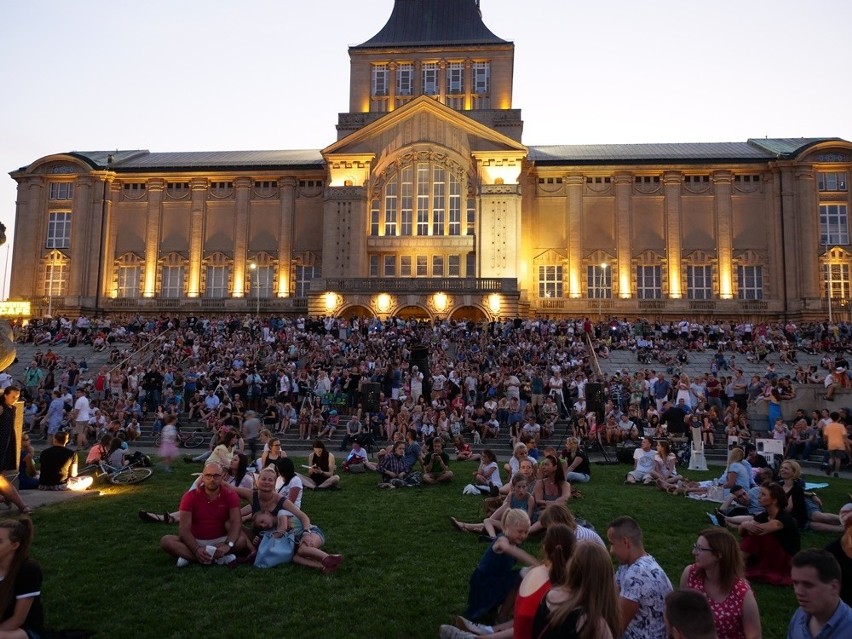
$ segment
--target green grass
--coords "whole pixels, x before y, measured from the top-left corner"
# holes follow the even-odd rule
[[[100,637],[274,637],[437,637],[437,627],[465,609],[468,578],[485,548],[475,535],[458,533],[449,525],[450,514],[469,522],[482,518],[482,499],[461,495],[461,488],[476,465],[455,463],[456,481],[450,486],[378,491],[374,475],[343,476],[342,490],[328,493],[306,492],[302,507],[327,534],[326,550],[346,555],[339,573],[323,577],[319,572],[293,565],[263,571],[249,566],[178,569],[158,546],[159,537],[177,527],[141,523],[136,514],[139,509],[162,511],[174,509],[196,466],[181,466],[173,476],[157,471],[147,483],[131,487],[101,486],[103,495],[39,509],[34,516],[36,535],[33,555],[45,571],[43,594],[48,626],[95,629]],[[607,522],[620,514],[632,514],[644,528],[647,550],[657,558],[675,585],[684,566],[692,560],[691,547],[698,533],[709,524],[705,517],[708,503],[670,496],[645,486],[625,487],[621,482],[626,466],[594,467],[592,483],[580,487],[584,497],[570,503],[577,516],[590,520],[603,535]],[[755,585],[766,637],[783,637],[795,604],[791,589],[759,585]],[[852,487],[850,480],[833,480],[830,488],[819,491],[828,510],[837,512]],[[823,546],[832,539],[830,535],[804,534],[803,546]],[[526,543],[528,550],[538,554],[537,539]]]

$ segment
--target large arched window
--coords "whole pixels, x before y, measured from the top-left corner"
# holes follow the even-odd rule
[[[472,206],[472,200],[467,199],[463,173],[449,166],[428,160],[416,160],[398,167],[391,167],[384,176],[380,198],[374,199],[371,205],[370,234],[374,236],[402,237],[407,236],[455,236],[466,234],[473,225],[471,219],[472,212],[466,209]],[[461,215],[465,207],[465,217]]]

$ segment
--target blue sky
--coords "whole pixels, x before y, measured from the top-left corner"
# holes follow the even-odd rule
[[[379,31],[390,14],[394,0],[296,2],[285,0],[150,0],[139,2],[29,0],[0,3],[0,170],[0,220],[14,231],[16,185],[7,173],[48,154],[72,150],[137,149],[167,151],[322,148],[335,140],[336,114],[348,110],[348,46],[361,43]],[[790,0],[720,0],[712,4],[668,0],[585,2],[570,0],[480,0],[485,24],[497,35],[516,43],[514,106],[523,110],[525,144],[740,141],[752,137],[840,137],[852,141],[852,86],[850,80],[852,1],[818,0],[808,3]],[[1,248],[0,269],[5,262],[7,248]]]

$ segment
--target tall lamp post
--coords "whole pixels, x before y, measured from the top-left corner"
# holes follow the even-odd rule
[[[254,275],[253,286],[255,287],[256,305],[256,314],[259,318],[260,306],[260,298],[259,275],[258,269],[256,262],[251,262],[249,266]]]
[[[602,317],[602,303],[604,292],[607,263],[604,262],[600,264],[601,272],[600,285],[598,290],[599,306],[599,322]]]

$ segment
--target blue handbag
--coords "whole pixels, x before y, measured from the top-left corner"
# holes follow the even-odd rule
[[[289,532],[280,537],[275,537],[272,532],[263,532],[261,540],[255,557],[254,566],[260,568],[269,568],[291,562],[294,554],[295,542],[293,533]]]

